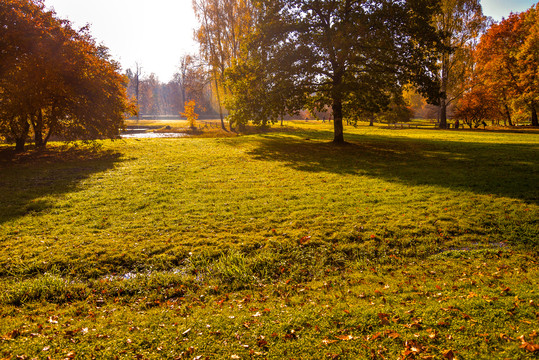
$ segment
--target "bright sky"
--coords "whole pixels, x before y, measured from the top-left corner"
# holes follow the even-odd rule
[[[155,73],[162,82],[168,82],[176,71],[182,54],[197,53],[197,45],[193,39],[193,32],[197,24],[192,8],[192,0],[45,0],[45,6],[54,8],[59,17],[71,20],[77,28],[91,23],[91,33],[95,39],[109,48],[113,57],[121,63],[124,69],[133,68],[137,62],[142,66],[143,74]],[[520,12],[526,10],[534,4],[536,0],[481,0],[485,14],[492,17],[497,21],[513,12]]]

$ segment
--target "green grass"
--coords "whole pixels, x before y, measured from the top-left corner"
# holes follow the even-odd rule
[[[345,128],[346,146],[333,146],[331,125],[314,122],[290,122],[281,131],[221,138],[137,139],[100,142],[101,147],[53,145],[48,151],[13,154],[8,148],[0,148],[0,358],[34,357],[69,358],[242,358],[348,359],[367,358],[442,358],[513,359],[538,358],[535,349],[539,309],[537,252],[539,235],[539,143],[537,134],[475,131],[439,131],[432,129],[387,129],[364,126]]]

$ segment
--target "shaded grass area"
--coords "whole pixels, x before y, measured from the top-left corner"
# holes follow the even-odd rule
[[[330,144],[331,130],[326,124],[296,123],[293,130],[225,138],[152,139],[103,142],[101,149],[52,147],[48,152],[4,156],[0,166],[0,320],[0,357],[29,356],[119,358],[347,358],[464,358],[535,358],[539,273],[537,269],[539,145],[534,134],[347,128],[348,146],[338,147]]]

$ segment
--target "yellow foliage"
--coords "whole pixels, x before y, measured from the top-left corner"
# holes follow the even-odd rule
[[[196,104],[194,100],[190,100],[185,102],[184,107],[184,111],[181,115],[187,118],[188,123],[191,128],[194,128],[196,125],[196,120],[198,119],[199,115],[195,112],[195,108]]]

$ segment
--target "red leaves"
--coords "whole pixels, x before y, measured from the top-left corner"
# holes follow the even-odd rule
[[[311,237],[312,236],[305,236],[303,237],[298,241],[300,245],[304,245],[308,243],[310,241]]]

